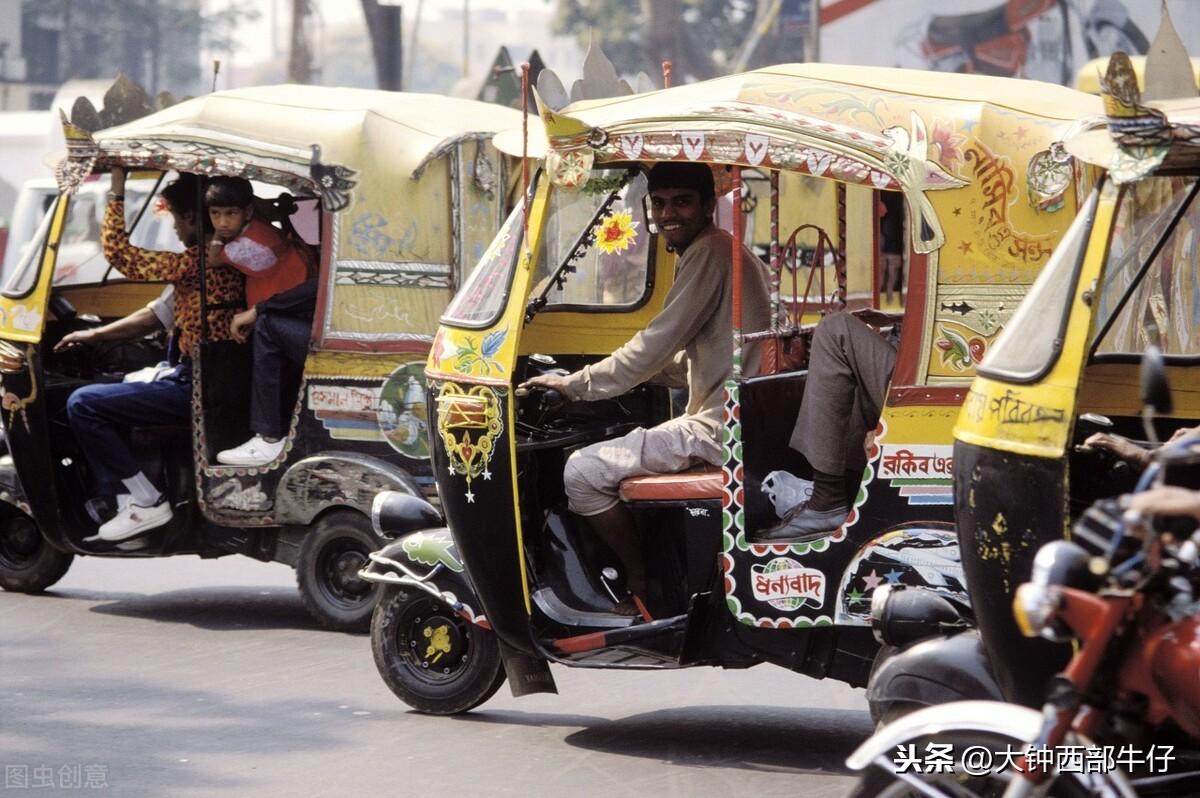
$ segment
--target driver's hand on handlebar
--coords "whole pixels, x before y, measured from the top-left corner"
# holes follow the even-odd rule
[[[1134,494],[1129,497],[1129,509],[1147,515],[1172,516],[1190,516],[1200,520],[1200,492],[1175,486],[1162,486],[1143,492]]]
[[[85,329],[72,332],[62,338],[54,347],[53,351],[57,353],[69,350],[82,345],[95,343],[98,339],[95,329]]]
[[[565,387],[567,383],[567,377],[562,375],[548,373],[538,375],[530,378],[525,381],[518,387],[527,391],[532,388],[536,388],[557,391],[565,396]]]
[[[1079,448],[1084,451],[1101,450],[1110,452],[1120,459],[1144,467],[1150,463],[1151,453],[1126,438],[1104,432],[1097,432],[1088,437]]]
[[[1186,427],[1178,429],[1166,442],[1167,445],[1175,443],[1185,438],[1200,434],[1200,426],[1196,426],[1194,427]]]

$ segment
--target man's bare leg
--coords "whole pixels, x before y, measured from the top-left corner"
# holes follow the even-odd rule
[[[620,561],[625,574],[627,587],[634,596],[644,599],[647,586],[645,568],[641,545],[633,515],[624,503],[619,502],[608,509],[597,514],[583,517],[591,530],[612,549]],[[629,616],[641,614],[633,601],[621,601],[615,608],[616,613]]]

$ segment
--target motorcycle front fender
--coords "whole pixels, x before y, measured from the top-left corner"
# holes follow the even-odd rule
[[[440,527],[412,532],[369,555],[369,562],[357,575],[368,582],[407,587],[423,590],[439,599],[468,621],[485,628],[491,628],[485,616],[481,613],[479,601],[447,527]]]

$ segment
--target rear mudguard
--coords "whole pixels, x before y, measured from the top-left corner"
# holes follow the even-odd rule
[[[407,471],[382,459],[353,452],[325,452],[302,459],[290,467],[279,483],[275,496],[276,523],[307,526],[322,512],[333,507],[351,507],[370,517],[373,500],[379,492],[388,490],[401,491],[421,498],[420,488]]]
[[[7,450],[7,446],[3,446],[3,453],[0,457],[0,501],[12,505],[27,515],[32,516],[32,512],[16,471],[11,454]]]
[[[366,581],[388,585],[406,586],[422,590],[444,602],[463,618],[481,627],[491,629],[486,616],[476,609],[480,604],[448,528],[440,527],[410,533],[369,555],[370,563],[359,572],[359,576]]]
[[[956,735],[993,735],[1018,742],[1031,742],[1037,739],[1043,726],[1043,717],[1038,711],[1022,706],[998,701],[959,701],[917,711],[881,728],[854,751],[847,759],[847,767],[860,772],[874,765],[892,774],[900,774],[905,758],[897,755],[897,750],[920,741],[935,737],[939,743],[953,743]],[[1123,798],[1136,798],[1136,794],[1125,775],[1116,769],[1104,773],[1066,774],[1085,782],[1090,789],[1106,785]],[[1074,746],[1092,746],[1090,740],[1070,731],[1064,743]],[[943,794],[930,784],[928,795],[934,796]],[[912,773],[905,763],[905,773]]]
[[[1001,690],[991,670],[977,630],[972,630],[947,638],[927,639],[889,658],[879,665],[872,677],[866,694],[875,718],[885,717],[893,705],[911,705],[932,706],[970,699],[988,698],[997,701],[1003,701]]]

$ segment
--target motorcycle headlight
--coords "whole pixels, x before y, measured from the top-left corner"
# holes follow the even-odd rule
[[[1059,591],[1052,586],[1035,583],[1024,583],[1018,587],[1013,602],[1014,615],[1021,632],[1027,637],[1042,636],[1052,640],[1058,639],[1059,631],[1054,623],[1060,599]]]

